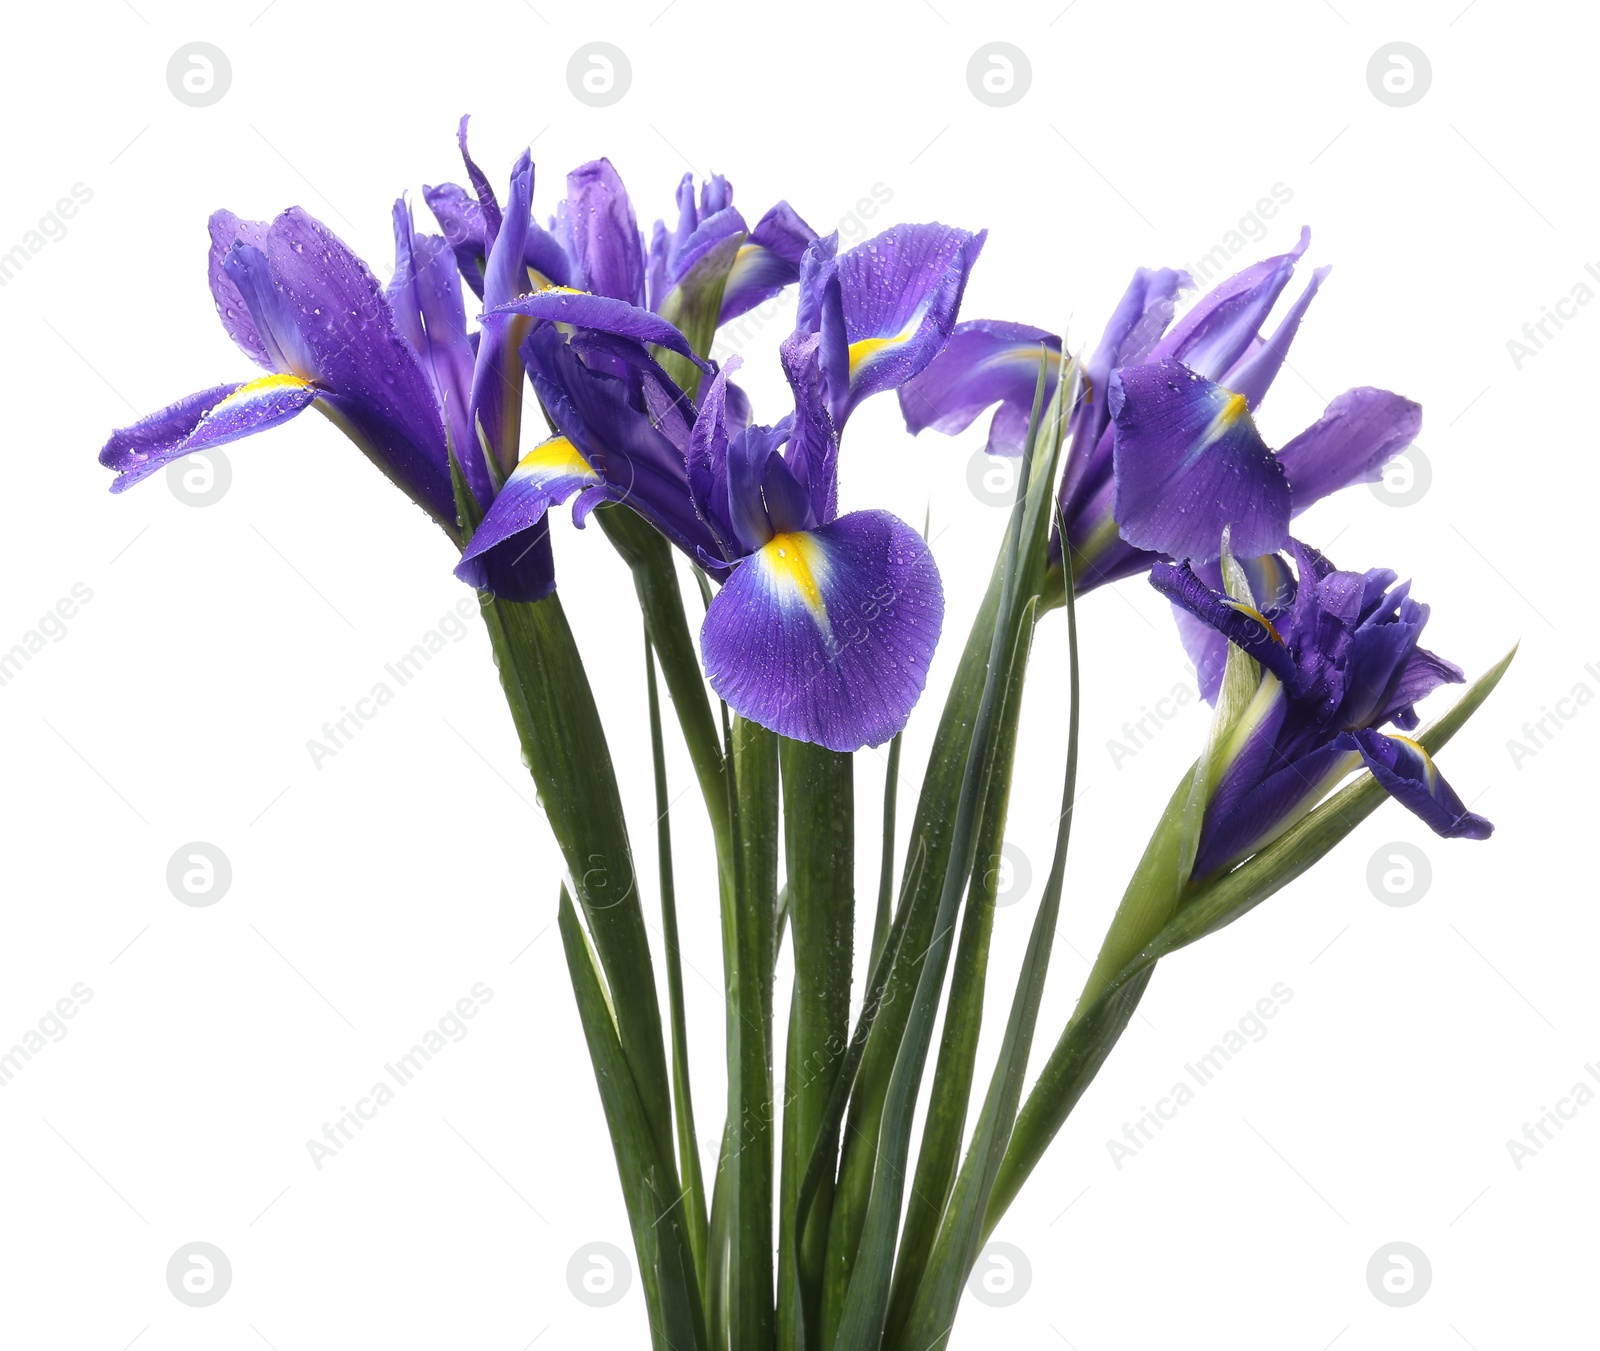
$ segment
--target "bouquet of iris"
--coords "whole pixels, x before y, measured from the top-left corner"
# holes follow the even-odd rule
[[[458,134],[468,183],[423,190],[441,232],[420,232],[407,200],[394,204],[395,268],[386,287],[329,229],[297,207],[263,223],[220,211],[211,218],[210,285],[224,328],[266,375],[210,387],[112,435],[101,454],[119,492],[174,461],[318,409],[430,517],[461,553],[456,575],[476,590],[523,756],[568,870],[549,884],[637,1251],[653,1346],[747,1351],[920,1351],[945,1345],[976,1257],[1128,1024],[1159,960],[1237,920],[1323,856],[1389,796],[1444,836],[1483,839],[1492,827],[1465,807],[1431,759],[1495,687],[1510,655],[1421,731],[1416,704],[1464,672],[1420,644],[1429,611],[1389,569],[1343,570],[1290,530],[1293,517],[1321,497],[1376,476],[1418,434],[1419,406],[1381,388],[1352,388],[1285,446],[1268,448],[1253,421],[1326,274],[1317,270],[1267,331],[1310,238],[1219,283],[1178,314],[1192,286],[1182,271],[1140,269],[1092,348],[1021,323],[959,317],[986,234],[940,224],[901,224],[844,252],[781,201],[750,225],[724,179],[679,184],[675,219],[645,235],[609,161],[580,166],[541,226],[527,153],[514,164],[503,198],[468,153],[464,118]],[[1069,1019],[1027,1083],[1066,876],[1080,729],[1076,604],[1091,591],[1140,577],[1169,599],[1212,717],[1207,738],[1161,811]],[[894,866],[900,737],[919,701],[946,618],[939,568],[924,533],[883,508],[840,503],[841,451],[856,406],[892,390],[910,432],[962,433],[989,410],[986,451],[1015,461],[1016,495],[937,725],[901,867]],[[597,523],[628,565],[640,610],[655,789],[661,952],[654,954],[605,725],[557,591],[550,517],[568,501],[575,526]],[[991,938],[1020,713],[1035,629],[1057,610],[1066,629],[1065,718],[1054,722],[1065,778],[1055,851],[986,1081],[977,1062]],[[714,1177],[702,1170],[686,1028],[659,680],[664,679],[715,841],[723,954],[727,1098]],[[737,379],[741,358],[709,359],[720,328],[793,286],[797,321],[777,351],[791,397],[773,422],[759,422]],[[857,915],[853,752],[889,745],[876,906]],[[792,988],[775,989],[783,944],[792,949]],[[869,945],[855,989],[857,929]]]

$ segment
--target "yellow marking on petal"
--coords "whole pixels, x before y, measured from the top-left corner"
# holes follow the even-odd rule
[[[212,411],[213,413],[236,402],[246,400],[257,394],[280,389],[307,389],[315,387],[313,382],[291,374],[280,374],[264,376],[241,385],[219,402]]]
[[[1390,738],[1407,746],[1417,753],[1423,764],[1427,778],[1430,791],[1434,788],[1437,778],[1437,769],[1428,751],[1418,742],[1408,737],[1398,733],[1387,733]]]
[[[928,302],[923,302],[900,331],[892,336],[861,339],[848,345],[848,363],[849,377],[854,380],[860,367],[870,362],[885,350],[904,345],[914,337],[925,318]]]
[[[1227,602],[1231,608],[1256,620],[1267,630],[1273,640],[1281,646],[1285,645],[1282,637],[1273,624],[1265,615],[1255,608],[1240,602],[1231,600]]]
[[[1224,391],[1229,396],[1217,416],[1218,423],[1225,427],[1230,426],[1248,413],[1248,399],[1242,394]]]
[[[544,479],[567,476],[581,477],[593,482],[600,482],[600,477],[566,436],[554,436],[539,444],[522,457],[517,466],[517,475],[525,477],[532,476]]]
[[[799,597],[826,634],[831,629],[819,582],[819,574],[826,574],[826,558],[810,534],[803,532],[776,533],[761,551],[768,573],[786,589]]]

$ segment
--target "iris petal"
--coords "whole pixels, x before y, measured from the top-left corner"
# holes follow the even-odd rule
[[[317,387],[292,375],[271,375],[240,385],[223,385],[186,397],[128,427],[114,432],[100,454],[100,464],[119,472],[111,491],[120,493],[171,462],[195,452],[233,441],[291,419],[318,396]]]
[[[1469,810],[1439,772],[1425,749],[1409,738],[1362,729],[1351,736],[1367,766],[1386,791],[1424,821],[1436,833],[1447,838],[1486,839],[1493,831],[1492,822]]]
[[[814,531],[777,535],[739,564],[710,605],[702,630],[702,649],[711,685],[737,712],[781,734],[846,752],[887,741],[904,727],[923,688],[942,624],[944,596],[933,557],[916,531],[885,512],[851,513]]]
[[[1292,499],[1284,470],[1258,434],[1243,397],[1210,382],[1178,362],[1169,360],[1122,369],[1112,384],[1111,405],[1115,429],[1115,515],[1123,540],[1136,547],[1198,562],[1218,558],[1223,527],[1231,526],[1234,552],[1241,557],[1275,552],[1286,540]]]

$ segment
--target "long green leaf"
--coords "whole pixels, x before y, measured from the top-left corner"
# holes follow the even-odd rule
[[[730,766],[729,820],[733,845],[732,907],[724,913],[725,976],[727,999],[728,1110],[719,1183],[713,1205],[725,1207],[725,1215],[713,1217],[712,1231],[727,1235],[725,1252],[712,1257],[726,1262],[721,1307],[713,1307],[715,1344],[743,1351],[769,1351],[774,1346],[773,1161],[775,1151],[770,1048],[771,984],[776,887],[778,770],[776,736],[740,718],[730,729],[724,709],[724,729]]]
[[[1069,1115],[1131,1019],[1156,963],[1163,957],[1234,922],[1318,862],[1384,801],[1387,794],[1369,772],[1364,772],[1239,867],[1198,887],[1169,922],[1132,958],[1088,1005],[1079,1005],[1022,1108],[988,1205],[984,1234],[991,1232]],[[1498,684],[1515,655],[1515,648],[1474,682],[1453,707],[1415,737],[1432,755],[1454,736]]]
[[[480,606],[525,762],[572,879],[608,986],[614,994],[621,1049],[631,1068],[662,1158],[672,1159],[671,1100],[660,1011],[643,912],[623,810],[607,742],[583,664],[557,593],[532,603],[504,601],[481,592]],[[463,535],[469,539],[481,518],[453,455],[450,466]]]
[[[667,971],[671,1040],[672,1074],[679,1171],[684,1187],[683,1203],[688,1240],[694,1259],[698,1291],[703,1292],[707,1249],[707,1208],[700,1163],[690,1081],[686,1015],[676,906],[669,802],[655,661],[647,633],[644,645],[656,806],[664,959]]]
[[[922,958],[903,1040],[897,1052],[884,1101],[871,1186],[857,1250],[834,1343],[835,1351],[853,1351],[878,1344],[885,1324],[915,1106],[949,958],[955,914],[971,870],[985,788],[983,772],[1020,612],[1032,597],[1021,595],[1024,571],[1042,571],[1053,502],[1054,472],[1060,445],[1062,380],[1058,385],[1049,428],[1042,419],[1047,363],[1041,359],[1028,442],[1022,459],[996,625],[982,697],[973,729],[931,941]],[[1036,475],[1034,462],[1042,440],[1050,445]]]
[[[613,1015],[615,991],[608,991],[565,886],[561,889],[558,922],[569,971],[611,1138],[639,1261],[653,1346],[659,1351],[687,1351],[707,1345],[691,1247],[677,1192],[676,1172],[659,1154],[647,1110],[620,1043]]]
[[[912,1306],[892,1345],[923,1351],[944,1345],[980,1243],[989,1200],[1015,1120],[1057,928],[1075,800],[1080,724],[1080,685],[1075,605],[1070,580],[1064,591],[1067,612],[1069,701],[1066,760],[1061,810],[1051,868],[1035,918],[999,1057],[964,1165],[954,1187],[929,1262],[918,1270]]]

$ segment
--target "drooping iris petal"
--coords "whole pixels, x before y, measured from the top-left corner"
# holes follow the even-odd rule
[[[566,436],[554,436],[527,452],[507,479],[473,536],[454,575],[481,590],[489,590],[508,599],[528,600],[541,598],[532,591],[547,594],[554,584],[553,569],[546,585],[544,579],[528,580],[513,593],[507,593],[508,578],[516,576],[529,553],[537,548],[548,552],[548,510],[584,490],[604,483]]]
[[[243,384],[226,384],[190,395],[130,426],[114,432],[99,455],[101,465],[119,472],[111,490],[118,494],[173,461],[200,450],[224,444],[291,419],[317,397],[317,387],[295,376],[274,374]]]
[[[1060,370],[1060,339],[1031,325],[1001,321],[979,320],[957,323],[943,349],[923,371],[899,387],[899,401],[907,429],[915,435],[930,427],[948,436],[965,430],[982,412],[997,403],[1001,405],[991,423],[986,450],[993,455],[1019,455],[1023,447],[1042,356],[1048,353],[1047,400]]]
[[[1219,380],[1249,349],[1293,273],[1294,265],[1309,246],[1309,230],[1303,230],[1296,247],[1291,252],[1258,262],[1211,289],[1150,351],[1150,360],[1177,359],[1207,379]]]
[[[645,266],[642,244],[632,204],[620,179],[610,161],[603,158],[581,166],[568,175],[564,222],[584,290],[641,308],[645,303]]]
[[[1447,838],[1486,839],[1494,829],[1487,819],[1470,811],[1440,773],[1425,749],[1408,738],[1365,729],[1357,731],[1351,736],[1368,768],[1389,794],[1413,812],[1438,834]]]
[[[553,287],[514,300],[486,313],[484,319],[486,324],[508,316],[521,315],[613,334],[639,342],[657,345],[687,357],[703,370],[710,372],[711,366],[695,353],[682,333],[670,323],[649,311],[611,297]]]
[[[741,562],[711,603],[702,630],[702,653],[712,686],[735,711],[781,734],[845,752],[887,741],[904,727],[923,688],[942,624],[944,596],[933,557],[916,531],[885,512],[851,513],[810,533],[778,534]]]
[[[854,407],[872,394],[902,385],[930,363],[951,335],[969,272],[987,235],[938,224],[899,225],[839,256],[831,267],[838,292],[828,287],[821,307],[822,367],[829,388],[835,422],[842,428]]]
[[[237,242],[260,248],[269,226],[264,222],[246,221],[225,210],[217,210],[209,219],[210,245],[208,261],[209,280],[218,315],[226,331],[252,361],[270,371],[277,369],[236,282],[228,273],[224,262]]]
[[[1243,397],[1217,386],[1176,361],[1168,360],[1124,368],[1112,383],[1111,406],[1115,430],[1115,518],[1123,539],[1132,546],[1198,562],[1217,558],[1223,529],[1231,525],[1234,553],[1244,557],[1277,551],[1286,541],[1292,499],[1283,468],[1260,438]]]
[[[1389,391],[1360,386],[1337,396],[1320,419],[1277,451],[1288,478],[1296,514],[1318,500],[1352,483],[1377,481],[1384,465],[1411,444],[1420,432],[1422,413],[1420,405]]]
[[[738,252],[724,289],[719,324],[726,324],[762,304],[799,279],[801,258],[816,233],[787,203],[780,201],[762,217]]]
[[[1158,591],[1207,626],[1243,650],[1270,671],[1292,691],[1298,691],[1301,681],[1297,666],[1277,627],[1260,611],[1207,586],[1187,563],[1176,565],[1157,561],[1150,570],[1150,582]]]

